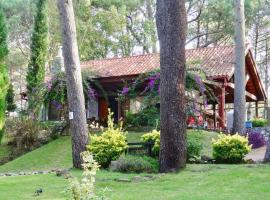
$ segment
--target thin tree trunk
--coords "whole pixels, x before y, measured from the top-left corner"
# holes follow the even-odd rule
[[[235,79],[234,102],[234,111],[233,132],[235,133],[244,134],[245,132],[246,107],[245,86],[245,30],[244,7],[244,0],[235,0],[235,71],[234,75]]]
[[[147,0],[146,2],[147,16],[150,21],[154,21],[154,14],[152,6],[152,0]],[[155,30],[152,34],[151,32],[151,39],[152,53],[157,53],[156,41],[156,37]]]
[[[200,19],[198,19],[197,22],[197,35],[201,34],[200,33]],[[198,49],[200,46],[200,35],[197,39],[197,45],[196,45]]]
[[[171,172],[180,170],[186,166],[186,122],[185,77],[185,47],[187,24],[187,20],[185,6],[185,0],[157,0],[157,13],[156,18],[158,34],[160,45],[161,87],[161,99],[160,103],[161,115],[161,128],[160,151],[159,161],[160,165],[160,172]]]
[[[84,96],[83,92],[81,72],[79,56],[77,41],[76,36],[76,29],[74,15],[72,0],[58,0],[58,7],[60,14],[60,18],[62,26],[62,40],[64,60],[65,68],[67,79],[67,86],[68,98],[70,121],[72,140],[72,147],[73,165],[76,169],[81,167],[82,160],[80,156],[80,153],[86,150],[86,146],[88,143],[88,132],[86,119],[85,104]]]
[[[267,118],[268,122],[268,128],[267,126],[266,131],[268,134],[268,138],[267,147],[264,159],[264,162],[270,162],[270,131],[269,124],[270,110],[268,107],[267,110],[268,120]]]
[[[269,76],[268,72],[269,74],[268,59],[268,41],[267,38],[265,42],[266,42],[265,51],[266,56],[265,60],[266,58],[265,63],[265,85],[266,99],[265,104],[264,117],[267,118],[267,114],[268,100],[268,96],[269,80]]]

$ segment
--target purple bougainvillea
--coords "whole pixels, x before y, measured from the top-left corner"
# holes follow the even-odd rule
[[[248,138],[249,144],[250,146],[251,144],[253,149],[258,148],[259,148],[265,145],[266,143],[264,136],[259,132],[261,131],[256,130],[251,130],[248,134]]]
[[[124,95],[127,95],[129,91],[129,89],[126,85],[125,88],[124,86],[121,93]]]
[[[159,72],[155,74],[151,76],[150,76],[148,80],[150,80],[148,82],[147,89],[148,91],[148,87],[151,91],[152,90],[155,88],[155,84],[158,83],[159,86],[160,74]]]
[[[88,92],[88,96],[91,98],[96,99],[97,93],[96,92],[93,88],[89,87]]]
[[[52,102],[52,106],[53,104],[54,106],[57,110],[61,110],[62,108],[62,104],[55,100],[52,100],[51,104]]]
[[[206,91],[206,89],[201,79],[198,75],[195,75],[195,81],[198,86],[199,90],[202,94]]]
[[[156,79],[154,77],[150,77],[148,84],[149,87],[152,91],[154,88]]]

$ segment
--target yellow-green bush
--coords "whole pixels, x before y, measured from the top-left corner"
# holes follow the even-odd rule
[[[199,157],[202,149],[201,139],[200,135],[188,134],[187,135],[187,159],[188,161],[191,159]],[[156,156],[160,155],[159,154],[160,146],[160,131],[154,130],[141,136],[141,141],[147,143],[145,142],[150,142],[154,143],[154,145],[152,149],[153,154]]]
[[[243,162],[245,155],[249,153],[251,151],[251,147],[248,143],[248,141],[247,137],[241,136],[237,134],[233,135],[227,135],[221,134],[218,139],[214,139],[212,140],[213,154],[214,159],[219,163],[239,163]]]
[[[152,149],[152,153],[156,156],[160,155],[159,154],[160,146],[160,131],[158,131],[156,129],[152,130],[152,131],[141,136],[141,141],[147,143],[147,142],[150,143],[148,142],[154,143],[154,145]]]
[[[113,115],[114,114],[109,111],[108,120],[108,129],[103,132],[100,136],[95,135],[91,136],[91,143],[88,147],[88,150],[93,154],[95,159],[103,168],[107,168],[110,164],[110,162],[118,159],[124,152],[128,146],[127,145],[126,138],[126,134],[122,129],[122,125],[119,126],[121,127],[115,128],[114,126],[113,119]]]

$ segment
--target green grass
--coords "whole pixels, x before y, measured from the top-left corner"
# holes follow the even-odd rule
[[[149,181],[124,183],[115,181],[118,178],[125,178],[130,179],[134,176],[139,176],[134,174],[128,174],[114,173],[106,171],[100,171],[97,176],[97,194],[106,187],[110,190],[105,195],[112,200],[132,200],[136,199],[143,200],[175,200],[179,199],[190,200],[225,200],[229,199],[238,200],[264,200],[269,199],[270,193],[270,165],[188,165],[185,170],[177,174],[172,174],[162,175],[155,180]],[[52,174],[48,175],[37,175],[17,177],[8,177],[0,178],[0,195],[1,199],[16,200],[18,199],[23,200],[39,199],[56,200],[65,200],[63,192],[69,182],[65,179]],[[40,197],[33,197],[34,191],[39,188],[43,188],[44,192]],[[72,174],[78,176],[82,173],[75,169]]]
[[[5,172],[9,171],[12,172],[27,171],[48,170],[60,168],[69,168],[72,166],[71,153],[71,146],[70,137],[62,137],[46,145],[22,156],[12,161],[1,166],[0,167],[0,172]]]
[[[270,165],[192,165],[188,165],[186,169],[177,174],[157,175],[157,179],[149,181],[135,182],[119,182],[115,179],[123,178],[132,180],[131,179],[138,174],[124,174],[112,172],[104,170],[99,171],[97,175],[96,191],[99,195],[104,188],[108,188],[106,195],[110,200],[132,200],[136,199],[143,200],[176,200],[180,199],[189,200],[225,200],[229,199],[238,200],[263,200],[269,199],[270,193]],[[53,174],[39,175],[8,177],[0,177],[0,199],[9,200],[29,200],[33,199],[54,200],[62,200],[66,199],[63,192],[68,185],[68,180]],[[71,166],[71,150],[70,137],[63,137],[0,167],[0,172],[21,171],[44,170],[59,168],[66,168]],[[205,132],[198,132],[193,130],[189,130],[189,134],[197,134],[201,139],[204,147],[203,154],[211,154],[211,141],[212,137],[216,137],[217,133]],[[138,141],[141,133],[128,134],[128,141]],[[34,196],[35,189],[42,188],[44,192],[38,197]],[[73,176],[80,177],[82,171],[76,170],[72,170]],[[143,176],[147,174],[141,174],[138,176]]]
[[[0,166],[0,172],[10,172],[31,171],[48,170],[64,168],[70,168],[72,165],[71,150],[71,146],[70,137],[66,136],[53,141],[48,144],[22,156],[4,165]],[[217,133],[202,131],[193,130],[189,130],[187,134],[195,134],[201,136],[201,140],[203,145],[202,155],[212,156],[211,139],[212,137],[216,137]],[[127,136],[128,142],[140,142],[140,136],[145,133],[141,132],[130,132]],[[0,156],[6,154],[5,150],[1,151],[1,145],[0,147]]]

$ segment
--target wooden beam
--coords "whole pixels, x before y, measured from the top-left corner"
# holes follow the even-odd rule
[[[249,74],[246,74],[246,76],[245,85],[246,85],[250,78]]]
[[[214,102],[213,106],[213,110],[214,120],[214,129],[218,128],[217,127],[216,120],[216,105]]]
[[[246,97],[247,97],[254,101],[258,101],[257,95],[256,97],[254,94],[253,94],[247,91],[245,93]],[[234,83],[227,83],[226,86],[229,87],[234,90],[235,86]]]

